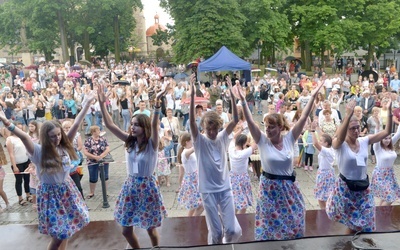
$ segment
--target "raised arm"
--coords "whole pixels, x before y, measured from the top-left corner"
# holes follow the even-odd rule
[[[168,84],[165,88],[165,89],[161,91],[156,95],[155,102],[154,112],[152,117],[151,126],[151,135],[150,139],[151,139],[153,144],[153,148],[156,150],[158,148],[159,138],[159,131],[158,124],[159,116],[161,112],[161,99],[167,92],[170,88],[170,84]]]
[[[7,119],[2,109],[0,109],[0,119],[3,123],[6,128],[10,131],[14,133],[16,136],[20,138],[26,148],[27,151],[31,156],[34,152],[34,144],[28,134],[24,132],[24,131],[20,129]]]
[[[339,127],[336,132],[336,138],[334,138],[332,142],[332,146],[334,149],[338,149],[342,144],[344,141],[346,137],[348,127],[349,123],[354,111],[354,107],[356,106],[356,102],[354,99],[347,103],[346,107],[345,116],[343,120],[343,121]]]
[[[117,126],[113,123],[112,119],[107,110],[105,102],[106,102],[106,96],[104,92],[104,85],[99,83],[95,86],[97,86],[97,91],[98,99],[103,118],[104,118],[104,122],[106,127],[117,137],[121,140],[125,142],[129,135],[127,132],[123,131]]]
[[[195,119],[195,105],[194,101],[195,93],[195,85],[196,78],[195,74],[192,74],[190,78],[191,90],[190,101],[189,118],[190,132],[193,139],[195,141],[198,135],[198,128]]]
[[[76,117],[67,135],[70,141],[73,141],[81,123],[85,117],[87,112],[91,105],[91,103],[94,99],[95,98],[95,94],[92,90],[89,94],[85,95],[84,99],[82,102],[82,109]]]
[[[321,87],[323,86],[324,82],[322,81],[320,81],[316,88],[311,92],[311,98],[308,102],[303,111],[299,119],[293,127],[292,130],[292,134],[294,138],[298,138],[301,133],[311,112],[313,107],[315,98]]]
[[[317,122],[315,121],[313,121],[311,125],[311,131],[312,135],[313,145],[318,151],[321,151],[321,145],[320,145],[316,134],[317,130],[319,127]],[[318,135],[320,135],[319,133],[318,131]]]
[[[261,135],[261,132],[259,128],[253,119],[250,111],[247,105],[243,91],[241,89],[237,92],[239,92],[239,96],[241,100],[242,105],[245,119],[246,119],[248,126],[250,132],[253,139],[255,143],[258,143],[260,139]]]
[[[393,116],[392,111],[392,104],[390,98],[387,104],[388,112],[387,124],[386,125],[385,130],[381,131],[378,133],[372,134],[368,136],[369,138],[369,144],[372,144],[380,141],[387,137],[392,131],[392,120]]]
[[[232,112],[233,118],[228,124],[226,128],[226,130],[227,134],[231,134],[233,130],[237,124],[239,120],[238,116],[238,112],[236,104],[236,100],[235,96],[232,91],[232,83],[230,77],[227,77],[227,83],[229,88],[231,99]],[[240,84],[241,83],[237,83],[236,88],[237,86],[238,90],[239,92],[241,87]]]

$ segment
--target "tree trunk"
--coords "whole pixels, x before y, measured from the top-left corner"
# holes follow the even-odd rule
[[[89,61],[91,61],[91,56],[90,49],[89,45],[90,46],[89,34],[87,30],[86,29],[84,33],[83,48],[85,56],[85,59]]]
[[[114,23],[114,33],[115,53],[115,62],[117,65],[120,61],[120,50],[119,39],[120,35],[119,30],[119,18],[117,14],[114,18],[113,25]]]
[[[325,68],[325,59],[324,54],[325,50],[325,46],[322,46],[320,52],[321,64],[321,68]]]
[[[369,70],[371,69],[370,64],[373,59],[374,47],[370,42],[368,45],[368,52],[365,68],[365,70]]]
[[[63,16],[60,9],[57,12],[59,29],[60,33],[61,44],[62,54],[62,62],[65,63],[69,58],[68,49],[66,32],[64,22]]]
[[[307,41],[305,41],[305,70],[307,71],[311,71],[312,59],[312,55],[310,49],[309,42]]]

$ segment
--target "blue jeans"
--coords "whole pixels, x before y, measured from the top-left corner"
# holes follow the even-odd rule
[[[130,124],[130,113],[129,109],[122,109],[121,114],[123,118],[123,127],[124,131],[128,131]]]
[[[96,111],[95,114],[95,125],[97,125],[100,129],[100,131],[103,131],[102,119],[103,117],[102,118],[102,113],[100,111]]]
[[[86,113],[85,120],[87,124],[87,126],[85,130],[85,134],[89,134],[90,130],[90,128],[92,125],[92,114],[90,113],[88,114],[87,115]]]
[[[165,146],[164,148],[164,152],[165,156],[167,159],[168,163],[171,163],[171,150],[174,149],[174,142],[172,141],[171,140],[170,144]]]
[[[89,174],[89,182],[92,183],[97,183],[100,173],[100,171],[99,164],[93,164],[88,166]],[[107,163],[104,164],[105,180],[107,181],[109,178],[109,164]]]

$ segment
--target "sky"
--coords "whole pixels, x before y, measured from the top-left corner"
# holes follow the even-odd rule
[[[154,17],[156,13],[160,16],[159,17],[160,24],[163,24],[165,27],[167,23],[168,23],[172,24],[173,22],[171,18],[159,5],[159,0],[143,0],[142,3],[144,7],[143,11],[146,21],[146,28],[150,27],[154,22]]]

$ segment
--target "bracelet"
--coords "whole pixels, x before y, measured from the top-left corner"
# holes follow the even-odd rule
[[[9,131],[13,132],[15,130],[15,126],[12,122],[7,128]]]
[[[245,101],[241,101],[241,104],[243,107],[247,105],[247,102]]]

